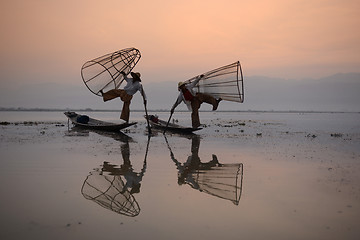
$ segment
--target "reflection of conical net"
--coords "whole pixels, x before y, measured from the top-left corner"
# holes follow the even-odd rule
[[[112,89],[117,89],[121,84],[123,80],[123,75],[119,72],[124,71],[127,75],[132,70],[140,59],[141,55],[139,50],[134,48],[128,48],[122,50],[111,53],[105,55],[92,60],[88,61],[82,66],[81,73],[84,82],[90,91],[97,95],[101,96],[100,91],[101,90],[105,92]]]
[[[239,163],[240,164],[220,164],[219,166],[211,167],[211,169],[201,170],[196,170],[193,172],[191,174],[197,184],[200,191],[205,192],[209,194],[214,196],[232,201],[236,205],[238,205],[241,195],[242,190],[243,170],[243,164]]]
[[[194,89],[194,91],[208,94],[218,99],[220,98],[223,100],[237,102],[242,103],[244,100],[244,93],[243,78],[241,66],[239,61],[232,64],[218,68],[214,70],[207,72],[203,74],[204,76],[199,82]],[[186,81],[186,83],[192,82],[197,78],[195,77]]]
[[[82,187],[81,191],[83,195],[86,199],[91,200],[95,202],[101,206],[117,213],[132,217],[137,216],[140,212],[140,208],[137,202],[133,196],[127,189],[123,192],[124,184],[120,175],[103,175],[98,171],[94,171],[87,177]]]

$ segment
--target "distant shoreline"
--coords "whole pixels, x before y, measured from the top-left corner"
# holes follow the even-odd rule
[[[1,113],[2,112],[64,112],[68,111],[83,112],[118,112],[121,110],[103,109],[93,109],[89,108],[81,109],[70,109],[66,108],[64,109],[58,108],[60,109],[44,108],[0,108]],[[294,110],[218,110],[215,112],[235,112],[258,113],[352,113],[359,114],[360,112],[356,111],[328,111]],[[150,109],[147,111],[152,112],[169,112],[169,110],[163,109]],[[145,110],[131,110],[134,112],[142,112]],[[190,112],[187,110],[179,110],[176,112]],[[213,111],[207,110],[203,110],[199,112],[211,112]]]

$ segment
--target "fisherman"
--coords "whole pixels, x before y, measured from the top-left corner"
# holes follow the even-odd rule
[[[201,93],[200,92],[194,93],[193,89],[196,85],[204,76],[205,75],[200,75],[194,81],[190,83],[180,82],[178,84],[178,89],[180,92],[176,101],[172,107],[171,112],[172,115],[175,109],[182,101],[187,105],[188,109],[192,111],[191,117],[192,121],[192,126],[193,128],[197,128],[200,126],[199,111],[198,111],[202,103],[205,102],[214,106],[212,110],[215,111],[218,107],[219,102],[222,100],[221,98],[217,99],[207,94]]]
[[[123,106],[120,118],[128,123],[129,122],[130,112],[130,104],[133,96],[138,90],[142,94],[144,101],[144,105],[146,105],[147,100],[146,95],[142,86],[140,77],[141,77],[140,73],[138,72],[135,73],[133,72],[130,73],[132,77],[133,78],[127,77],[127,76],[123,71],[119,72],[123,75],[124,79],[127,83],[124,89],[113,89],[106,92],[104,93],[101,89],[100,92],[102,95],[104,102],[111,100],[118,97],[123,101]]]

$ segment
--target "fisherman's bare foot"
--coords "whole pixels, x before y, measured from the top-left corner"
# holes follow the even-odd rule
[[[213,111],[217,110],[220,100],[221,101],[223,100],[220,98],[216,100],[216,104],[214,105],[213,106]]]

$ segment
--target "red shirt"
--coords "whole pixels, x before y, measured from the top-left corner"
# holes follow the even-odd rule
[[[189,101],[193,100],[194,97],[188,89],[186,89],[182,91],[183,95],[185,99],[185,100]]]

